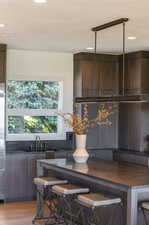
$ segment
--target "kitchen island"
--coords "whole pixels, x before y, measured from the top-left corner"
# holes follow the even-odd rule
[[[97,160],[93,159],[89,160],[87,164],[76,164],[72,161],[64,159],[53,159],[49,160],[37,160],[37,176],[44,176],[44,168],[48,169],[51,173],[59,177],[67,179],[70,183],[85,185],[89,187],[91,191],[93,191],[105,193],[120,197],[121,197],[124,207],[124,225],[143,225],[141,218],[138,208],[138,203],[143,200],[149,200],[149,169],[143,166],[127,163],[117,162],[113,161]]]

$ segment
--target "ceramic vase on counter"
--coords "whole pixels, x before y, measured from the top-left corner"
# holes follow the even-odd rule
[[[73,157],[76,163],[86,163],[89,157],[89,155],[86,149],[86,139],[87,135],[85,134],[82,135],[76,134],[76,149],[74,153],[73,152]]]

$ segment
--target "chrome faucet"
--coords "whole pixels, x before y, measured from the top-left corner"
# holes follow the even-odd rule
[[[33,152],[32,151],[38,152],[45,151],[46,151],[47,147],[47,146],[46,142],[41,141],[40,136],[36,136],[35,141],[33,141],[29,147],[29,151]]]
[[[35,143],[35,150],[38,151],[42,150],[42,145],[41,141],[40,136],[36,136]]]

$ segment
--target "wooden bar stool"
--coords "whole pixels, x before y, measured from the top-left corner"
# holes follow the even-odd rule
[[[63,185],[56,185],[52,187],[52,191],[57,194],[59,201],[59,210],[60,208],[59,217],[57,223],[57,224],[61,224],[62,222],[65,224],[73,225],[77,223],[76,222],[79,216],[80,216],[80,212],[79,210],[75,210],[74,203],[75,203],[74,201],[76,198],[78,194],[88,193],[89,192],[89,188],[80,186],[78,186],[70,184],[65,184]]]
[[[144,220],[144,224],[147,225],[149,225],[149,219],[147,219],[147,215],[146,215],[145,211],[149,211],[149,201],[145,201],[147,202],[141,202],[140,206],[143,216]]]
[[[52,213],[54,204],[54,196],[52,194],[51,188],[53,185],[62,184],[66,184],[67,182],[67,180],[62,180],[55,177],[42,177],[40,178],[34,178],[34,184],[36,185],[37,195],[37,209],[36,214],[32,222],[34,224],[36,220],[46,219],[48,220],[53,217]],[[44,210],[44,206],[46,205],[48,206],[50,215],[49,216],[45,216]]]
[[[119,198],[110,198],[101,194],[97,193],[88,193],[90,194],[79,195],[77,200],[80,205],[84,208],[82,215],[82,221],[83,225],[89,224],[90,225],[101,225],[106,223],[104,222],[103,224],[103,218],[102,220],[103,214],[104,213],[98,210],[104,209],[102,208],[112,206],[115,208],[111,209],[112,211],[109,218],[107,214],[106,220],[108,220],[106,224],[109,225],[115,225],[115,218],[117,206],[121,203],[121,199]],[[90,210],[90,214],[86,216],[85,212],[85,208],[91,209]]]

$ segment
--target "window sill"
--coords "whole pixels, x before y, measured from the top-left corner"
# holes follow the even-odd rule
[[[7,135],[6,140],[9,141],[32,141],[36,139],[36,136],[40,136],[40,140],[66,140],[66,134],[42,134],[38,133],[36,134],[11,134]]]

